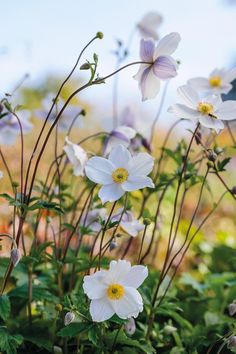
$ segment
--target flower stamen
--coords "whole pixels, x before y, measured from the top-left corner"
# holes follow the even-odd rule
[[[123,286],[119,284],[111,284],[107,289],[107,295],[110,300],[120,300],[124,295],[125,291]]]
[[[210,103],[204,102],[200,102],[197,107],[197,110],[204,115],[213,115],[214,108],[212,104]]]
[[[125,182],[128,178],[129,174],[127,170],[123,168],[117,168],[117,169],[113,171],[112,176],[114,182],[117,183],[121,184],[121,183]]]
[[[221,85],[222,80],[220,76],[212,76],[209,80],[209,82],[210,86],[214,88],[222,86]]]

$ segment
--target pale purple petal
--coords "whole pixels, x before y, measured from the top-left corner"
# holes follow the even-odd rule
[[[154,55],[154,59],[155,59],[159,56],[171,55],[176,49],[181,39],[180,35],[176,32],[174,32],[167,35],[160,40],[155,50]]]
[[[152,63],[153,61],[153,56],[155,48],[155,44],[153,40],[149,39],[148,40],[142,39],[140,42],[140,54],[141,60],[145,62],[149,62]]]
[[[175,77],[177,74],[177,65],[175,61],[171,57],[165,56],[159,56],[155,62],[154,61],[153,70],[154,74],[159,78],[163,80],[169,79]]]
[[[155,76],[153,72],[152,67],[148,67],[148,68],[144,70],[140,81],[139,82],[140,87],[142,94],[142,100],[144,101],[148,99],[152,99],[156,97],[160,90],[160,79],[156,76]]]

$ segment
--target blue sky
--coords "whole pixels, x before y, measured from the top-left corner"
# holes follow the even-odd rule
[[[231,66],[236,58],[236,6],[226,6],[226,0],[135,0],[131,1],[125,0],[114,1],[102,0],[97,1],[79,0],[10,0],[1,2],[0,9],[1,16],[0,35],[0,94],[10,91],[26,72],[30,74],[29,84],[33,83],[51,73],[66,74],[72,66],[81,48],[98,30],[104,32],[104,40],[96,42],[83,59],[90,58],[93,52],[99,53],[99,71],[101,75],[111,72],[114,67],[114,58],[111,54],[115,38],[127,39],[133,27],[145,13],[151,10],[157,11],[163,15],[164,21],[160,29],[161,36],[173,31],[177,31],[181,34],[182,40],[178,50],[174,56],[182,61],[178,77],[171,82],[170,93],[167,103],[174,99],[174,93],[177,87],[182,84],[190,77],[208,74],[214,67]],[[137,68],[131,68],[119,76],[120,108],[129,103],[135,107],[140,106],[141,111],[154,114],[157,109],[159,99],[141,104],[140,95],[137,88],[137,84],[132,78]],[[101,87],[97,87],[83,94],[97,103],[110,102],[112,81]],[[138,34],[133,41],[130,61],[138,59],[139,45],[139,39]]]

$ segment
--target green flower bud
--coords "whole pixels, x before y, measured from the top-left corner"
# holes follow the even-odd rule
[[[152,221],[150,220],[152,219],[146,218],[143,219],[143,224],[146,226],[150,225]]]
[[[59,312],[61,312],[63,309],[62,305],[60,303],[55,305],[55,310]]]
[[[208,161],[207,164],[208,168],[214,168],[214,163],[212,161]]]
[[[102,39],[103,39],[104,35],[102,32],[97,32],[97,35],[96,33],[97,38]]]

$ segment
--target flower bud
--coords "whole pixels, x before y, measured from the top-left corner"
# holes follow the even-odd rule
[[[75,314],[72,312],[67,312],[65,316],[64,321],[65,326],[67,326],[74,321],[75,317]]]
[[[63,354],[63,353],[62,349],[58,346],[53,346],[53,353],[56,354]]]
[[[195,135],[195,140],[198,146],[199,144],[200,146],[201,142],[202,135],[200,131],[197,131]]]
[[[229,314],[230,316],[234,316],[234,315],[236,312],[236,303],[232,303],[230,304],[229,304],[228,308]]]
[[[80,70],[89,70],[90,68],[90,64],[89,63],[85,63],[80,66]]]
[[[150,220],[152,219],[146,218],[143,219],[143,224],[146,226],[150,225],[152,221]]]
[[[214,163],[212,161],[208,161],[207,164],[208,168],[214,168]]]
[[[177,330],[177,328],[173,326],[169,325],[166,325],[164,328],[164,330],[165,334],[170,335]]]
[[[125,331],[127,334],[132,335],[134,334],[136,330],[136,326],[134,318],[130,317],[132,318],[129,318],[127,323],[126,323],[124,327]]]
[[[218,155],[220,155],[223,151],[223,149],[219,147],[215,147],[217,148],[214,148],[214,152]]]
[[[114,240],[110,242],[109,249],[110,252],[116,248],[117,248],[117,242]]]
[[[230,348],[228,349],[235,348],[236,346],[236,336],[233,336],[229,338],[227,347]]]
[[[96,36],[98,37],[96,38],[103,39],[104,35],[103,33],[99,31],[100,32],[97,32]]]
[[[86,113],[85,109],[82,109],[80,113],[83,117],[84,115],[85,117]]]
[[[232,193],[236,195],[236,186],[234,186],[231,190]]]
[[[55,310],[59,312],[61,312],[63,308],[61,304],[60,303],[55,305]]]
[[[19,249],[17,248],[13,248],[10,253],[10,257],[12,262],[15,268],[15,265],[16,267],[19,262],[22,256],[21,257],[21,253]]]
[[[217,155],[214,151],[210,150],[209,152],[208,150],[208,156],[207,156],[209,161],[213,161],[212,162],[216,161],[217,157]]]

